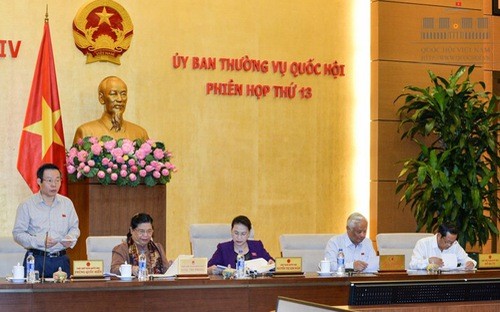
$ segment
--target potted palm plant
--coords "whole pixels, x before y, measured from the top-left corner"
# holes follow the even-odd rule
[[[460,230],[459,242],[463,247],[467,244],[483,246],[491,236],[498,236],[497,219],[499,215],[498,199],[498,185],[499,143],[497,135],[500,127],[496,105],[500,98],[486,91],[484,82],[472,82],[468,79],[475,68],[462,66],[447,79],[435,75],[432,71],[427,71],[433,84],[425,88],[410,86],[405,87],[403,93],[396,98],[395,103],[402,97],[405,101],[397,111],[401,119],[399,130],[402,134],[401,140],[412,140],[420,146],[419,154],[412,158],[403,161],[403,167],[399,175],[396,192],[403,194],[399,202],[409,205],[417,222],[417,231],[424,229],[428,232],[434,232],[439,224],[449,221],[457,224]]]

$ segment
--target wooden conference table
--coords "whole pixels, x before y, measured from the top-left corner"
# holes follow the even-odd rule
[[[158,279],[146,282],[113,280],[107,281],[84,281],[60,283],[14,284],[3,279],[0,283],[0,311],[60,311],[64,310],[77,311],[131,311],[135,312],[148,311],[237,311],[266,312],[276,309],[277,296],[282,296],[334,306],[347,306],[349,296],[349,286],[351,282],[411,281],[446,280],[450,282],[474,279],[500,279],[500,270],[490,270],[464,273],[428,274],[424,272],[415,275],[403,273],[363,274],[346,277],[318,277],[316,273],[307,273],[305,277],[263,277],[254,279],[224,280],[219,276],[211,276],[209,280],[196,279],[172,280]]]

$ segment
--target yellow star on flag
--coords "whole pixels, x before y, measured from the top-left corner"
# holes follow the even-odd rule
[[[36,134],[40,135],[42,138],[42,158],[43,158],[52,144],[53,143],[60,145],[64,147],[62,140],[58,132],[56,131],[55,126],[61,117],[61,113],[60,109],[53,112],[51,108],[42,96],[42,113],[41,120],[30,125],[24,128],[23,130]]]
[[[96,13],[96,15],[98,15],[100,19],[98,25],[103,24],[101,23],[106,23],[111,26],[110,17],[114,15],[115,14],[109,13],[107,13],[106,8],[107,7],[103,7],[103,9],[101,13]]]

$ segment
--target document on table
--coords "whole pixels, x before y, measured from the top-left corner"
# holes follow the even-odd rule
[[[184,259],[193,258],[193,255],[179,255],[168,269],[166,273],[164,274],[151,274],[149,275],[154,278],[158,278],[175,277],[177,274],[178,276],[179,268],[179,259]]]
[[[261,258],[256,258],[258,259],[254,259],[245,261],[245,267],[250,271],[251,271],[259,273],[265,273],[275,268],[275,264],[268,264],[268,263],[265,259]]]
[[[454,254],[442,254],[442,259],[444,263],[444,265],[442,268],[442,269],[447,270],[457,269],[457,264],[458,264],[457,260],[457,256]]]

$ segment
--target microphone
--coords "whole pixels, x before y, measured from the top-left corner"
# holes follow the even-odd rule
[[[45,281],[45,267],[46,263],[47,245],[48,236],[48,232],[47,230],[46,234],[44,246],[44,256],[43,260],[42,269],[41,283],[44,283]]]

